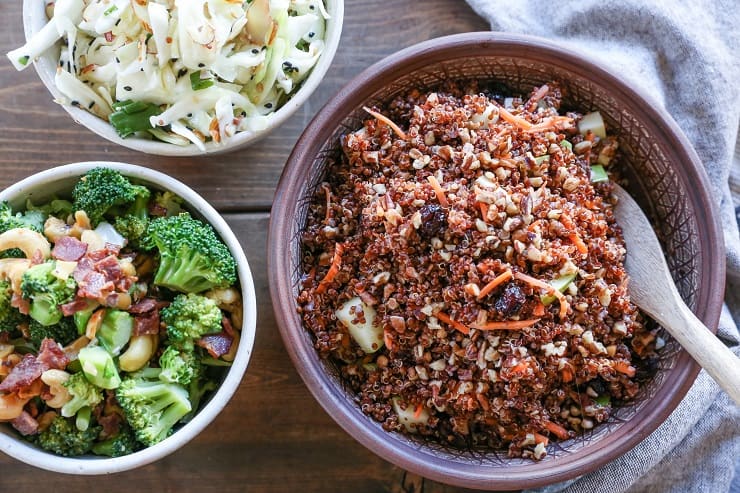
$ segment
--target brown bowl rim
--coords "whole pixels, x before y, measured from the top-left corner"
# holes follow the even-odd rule
[[[681,382],[671,389],[663,383],[652,399],[658,406],[644,406],[612,435],[550,463],[535,463],[501,468],[482,465],[452,464],[431,455],[419,461],[419,449],[394,439],[373,421],[348,406],[342,390],[329,381],[320,365],[311,363],[317,359],[314,348],[305,343],[303,324],[296,322],[295,300],[289,280],[291,276],[289,233],[293,224],[297,194],[307,178],[311,163],[333,128],[350,112],[372,96],[379,87],[409,72],[438,61],[483,52],[521,53],[527,59],[565,68],[608,88],[641,121],[648,125],[655,138],[673,149],[676,160],[675,168],[688,193],[687,199],[696,205],[699,241],[702,245],[701,275],[697,297],[696,315],[716,333],[724,293],[725,275],[725,259],[718,215],[711,196],[707,175],[696,152],[673,118],[651,98],[596,61],[572,49],[538,37],[497,32],[473,32],[432,39],[399,51],[370,66],[344,86],[318,113],[304,130],[287,161],[275,193],[269,228],[267,261],[270,293],[278,326],[288,353],[304,382],[324,410],[351,436],[382,458],[408,470],[434,480],[467,488],[505,490],[537,487],[570,479],[592,471],[630,450],[658,427],[677,406],[693,383],[700,369],[686,351],[681,350],[674,366],[667,374],[666,381]]]

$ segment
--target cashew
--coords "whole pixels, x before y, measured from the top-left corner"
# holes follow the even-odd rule
[[[42,234],[26,228],[14,228],[0,234],[0,251],[2,251],[14,248],[19,248],[25,255],[27,259],[33,258],[36,253],[40,252],[42,257],[47,260],[50,256],[50,243]]]
[[[0,343],[0,360],[4,359],[5,358],[10,355],[14,351],[14,347],[12,344],[4,343]]]
[[[91,340],[95,338],[97,332],[100,328],[104,317],[106,312],[105,308],[100,308],[94,312],[88,320],[85,331],[85,336]]]
[[[26,403],[31,399],[31,397],[23,398],[20,397],[15,393],[0,395],[0,421],[10,421],[20,416]]]
[[[54,411],[48,411],[38,416],[37,421],[39,426],[37,431],[41,432],[45,430],[50,426],[52,422],[59,414]]]
[[[92,226],[90,221],[87,215],[84,211],[80,210],[74,213],[75,222],[72,226],[69,232],[69,236],[72,236],[78,239],[81,239],[82,233],[86,230],[91,230]]]
[[[156,351],[158,343],[158,339],[157,335],[143,335],[139,336],[134,336],[130,339],[128,348],[119,358],[119,366],[122,371],[130,372],[137,371],[147,364]]]
[[[23,274],[31,267],[31,261],[28,259],[6,258],[8,259],[0,259],[0,279],[8,280],[10,282],[13,292],[20,295],[21,291],[20,286]]]
[[[242,324],[242,313],[243,309],[241,295],[239,291],[232,287],[227,288],[218,288],[210,290],[204,294],[205,296],[216,301],[219,308],[230,313],[230,317],[233,327],[238,330],[241,330]]]
[[[63,351],[66,357],[71,361],[77,360],[79,351],[90,343],[90,339],[83,335],[63,348]]]
[[[88,251],[96,251],[105,248],[105,241],[98,233],[93,230],[82,230],[80,241],[88,245]]]
[[[71,227],[64,221],[54,216],[50,216],[44,223],[44,234],[49,240],[55,243],[62,237],[70,236]]]
[[[12,353],[3,358],[0,364],[0,376],[7,376],[13,368],[20,362],[22,358],[20,354],[16,353]]]
[[[55,369],[51,369],[43,372],[40,378],[45,384],[49,386],[49,392],[53,397],[45,401],[49,407],[56,408],[60,408],[65,404],[71,400],[71,395],[64,384],[70,377],[70,374],[65,371]]]

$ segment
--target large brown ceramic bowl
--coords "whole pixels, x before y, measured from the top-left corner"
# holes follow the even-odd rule
[[[302,378],[320,404],[348,433],[379,456],[403,468],[441,482],[479,489],[514,489],[539,486],[572,478],[593,470],[631,449],[663,422],[687,392],[700,368],[667,334],[656,376],[643,387],[633,405],[616,409],[609,421],[577,438],[551,445],[546,458],[539,462],[507,457],[505,450],[460,450],[422,439],[384,431],[378,423],[364,415],[339,380],[336,367],[321,359],[313,347],[312,335],[304,329],[296,310],[300,268],[300,237],[312,191],[322,179],[327,156],[337,151],[340,135],[359,128],[366,117],[361,106],[381,105],[411,88],[430,89],[447,80],[499,82],[523,94],[548,81],[558,80],[567,94],[565,104],[585,112],[599,109],[611,131],[617,134],[623,155],[622,171],[630,180],[632,193],[652,215],[678,288],[690,307],[707,326],[717,328],[725,275],[718,223],[703,168],[694,150],[671,117],[653,102],[600,65],[576,53],[541,39],[496,33],[472,33],[431,40],[394,54],[363,72],[335,96],[310,123],[289,158],[275,196],[269,238],[269,270],[272,301],[285,345]]]

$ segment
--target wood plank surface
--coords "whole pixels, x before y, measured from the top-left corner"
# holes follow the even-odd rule
[[[104,477],[65,476],[36,469],[0,453],[0,491],[28,492],[51,491],[62,493],[92,491],[119,492],[249,491],[262,492],[404,492],[447,493],[461,490],[419,478],[382,460],[357,443],[331,420],[303,385],[286,354],[276,326],[267,284],[266,241],[271,201],[282,167],[302,129],[331,96],[363,69],[392,52],[430,38],[460,32],[488,29],[462,0],[346,0],[342,42],[328,74],[316,93],[284,126],[252,148],[228,155],[194,159],[178,159],[149,156],[117,147],[77,125],[52,100],[32,68],[18,74],[4,57],[0,61],[0,186],[6,186],[37,171],[65,163],[90,160],[124,161],[147,166],[169,173],[193,187],[224,214],[245,248],[255,279],[259,323],[253,357],[240,388],[222,414],[196,439],[167,458],[137,470]],[[4,0],[0,2],[0,54],[23,44],[21,0]]]

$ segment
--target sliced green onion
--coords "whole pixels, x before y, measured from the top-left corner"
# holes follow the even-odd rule
[[[201,90],[209,87],[213,85],[214,83],[213,79],[209,78],[201,78],[201,71],[191,73],[190,78],[191,86],[194,91]]]
[[[109,115],[109,120],[120,136],[124,139],[135,132],[147,130],[153,128],[150,122],[150,118],[161,113],[159,106],[139,101],[126,100],[117,102],[113,104],[114,112]]]
[[[565,291],[568,287],[576,278],[576,273],[566,275],[553,279],[549,284],[561,293]],[[552,303],[557,298],[553,295],[550,294],[546,295],[542,295],[541,298],[542,303],[546,306]]]
[[[19,58],[18,59],[19,64],[23,65],[23,66],[27,65],[30,58],[29,56],[23,56]]]
[[[534,159],[537,164],[540,164],[545,161],[549,161],[550,157],[549,155],[542,155],[544,156],[539,156],[534,158]]]
[[[591,175],[590,179],[592,183],[604,182],[609,180],[608,175],[606,171],[602,165],[591,165]]]
[[[118,10],[118,7],[116,5],[112,5],[112,6],[104,11],[104,16],[108,16],[117,10]]]
[[[560,142],[560,146],[569,150],[570,151],[572,151],[573,146],[572,145],[570,142],[564,139]]]

